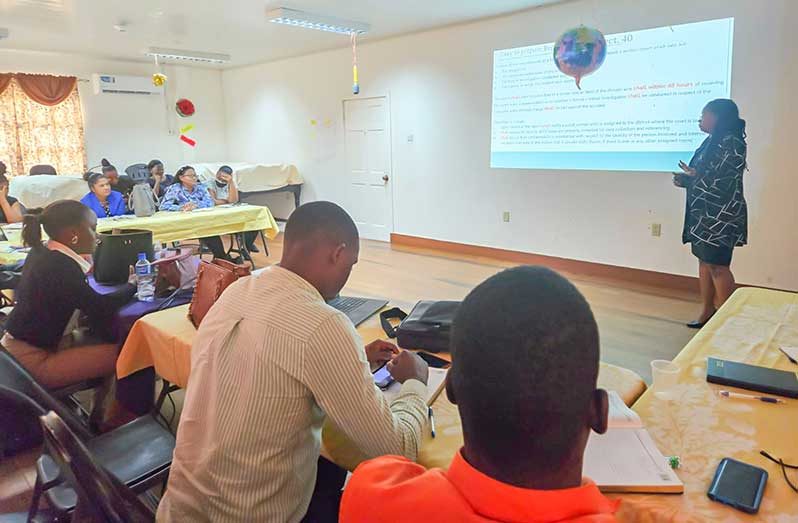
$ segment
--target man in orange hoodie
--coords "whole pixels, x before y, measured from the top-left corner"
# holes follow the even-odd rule
[[[449,470],[427,469],[402,457],[386,456],[360,464],[344,491],[340,515],[341,523],[494,522],[552,522],[595,523],[614,522],[618,504],[604,497],[593,482],[582,477],[583,454],[591,429],[602,434],[607,428],[608,401],[606,391],[596,388],[599,363],[599,333],[588,302],[567,279],[543,267],[516,267],[493,276],[474,289],[465,299],[454,321],[451,345],[453,363],[446,386],[448,398],[459,407],[465,445],[454,457]]]

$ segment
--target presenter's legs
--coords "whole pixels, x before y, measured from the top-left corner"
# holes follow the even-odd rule
[[[717,265],[709,265],[709,269],[711,273],[713,283],[715,290],[716,305],[719,307],[732,295],[736,287],[734,275],[731,271],[729,266]]]
[[[700,323],[704,323],[714,314],[715,310],[716,290],[712,273],[711,265],[699,260],[699,281],[701,298],[703,307],[700,315],[697,321]]]

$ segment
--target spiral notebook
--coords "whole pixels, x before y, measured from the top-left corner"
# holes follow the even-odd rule
[[[591,432],[585,452],[583,464],[583,475],[593,480],[603,492],[668,493],[681,493],[685,490],[683,484],[653,441],[638,415],[627,406],[616,392],[610,390],[609,395],[610,402],[608,431],[601,435]]]

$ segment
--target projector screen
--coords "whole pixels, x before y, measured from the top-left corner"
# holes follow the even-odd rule
[[[494,51],[492,107],[491,168],[675,171],[679,160],[688,161],[705,136],[699,131],[697,122],[704,104],[715,98],[729,98],[732,63],[733,18],[606,35],[607,55],[604,63],[595,73],[582,78],[580,91],[573,79],[561,73],[553,62],[553,43]]]

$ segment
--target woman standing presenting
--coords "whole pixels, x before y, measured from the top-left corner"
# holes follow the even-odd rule
[[[683,242],[691,244],[692,253],[699,259],[699,278],[703,308],[697,320],[686,324],[691,328],[701,328],[716,311],[716,307],[725,302],[735,289],[735,280],[730,268],[734,247],[747,244],[747,207],[743,190],[743,175],[746,165],[745,121],[740,118],[737,105],[730,99],[717,99],[708,103],[703,110],[699,126],[701,130],[709,135],[697,150],[689,164],[680,161],[679,166],[683,172],[674,174],[674,184],[687,192]]]

